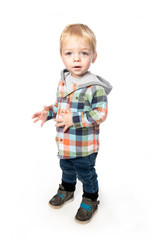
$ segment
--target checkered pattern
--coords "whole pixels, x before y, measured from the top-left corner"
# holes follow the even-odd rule
[[[107,116],[107,96],[104,88],[98,85],[94,85],[78,89],[76,87],[76,83],[73,87],[72,91],[68,93],[66,91],[65,81],[61,80],[59,82],[57,93],[57,99],[56,104],[49,107],[49,110],[47,120],[60,117],[61,111],[65,112],[68,108],[72,112],[73,120],[73,126],[68,129],[64,134],[63,131],[63,127],[56,127],[57,133],[56,140],[58,148],[58,156],[63,159],[81,157],[89,155],[94,152],[98,152],[99,148],[99,124],[105,120]]]

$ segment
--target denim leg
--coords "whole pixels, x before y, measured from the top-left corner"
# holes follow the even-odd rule
[[[95,168],[94,168],[97,155],[97,153],[94,153],[85,157],[80,157],[76,159],[74,165],[75,165],[78,176],[78,179],[82,182],[83,186],[83,190],[88,193],[94,193],[98,192],[98,183],[97,176]]]
[[[76,171],[74,166],[73,161],[72,159],[60,159],[60,166],[62,170],[62,181],[67,182],[65,183],[70,183],[75,184],[76,182],[77,174],[76,176]]]

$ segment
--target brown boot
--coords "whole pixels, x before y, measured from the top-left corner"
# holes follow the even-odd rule
[[[76,217],[75,215],[75,220],[79,223],[88,223],[92,218],[92,217],[97,210],[98,208],[98,204],[101,202],[97,201],[92,201],[91,199],[83,197],[80,207],[77,212]]]
[[[74,194],[74,192],[65,191],[64,187],[61,185],[59,185],[59,188],[56,195],[52,198],[49,202],[50,205],[55,208],[59,208],[63,206],[64,204],[70,200],[70,201],[73,200]]]

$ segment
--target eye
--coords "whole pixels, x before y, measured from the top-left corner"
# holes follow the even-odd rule
[[[71,55],[72,53],[71,52],[67,52],[66,55]]]
[[[82,52],[82,55],[88,55],[88,53],[86,52]]]

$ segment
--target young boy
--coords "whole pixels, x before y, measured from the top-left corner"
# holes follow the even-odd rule
[[[60,166],[62,170],[62,182],[59,186],[57,193],[49,202],[50,205],[56,208],[60,207],[65,203],[73,199],[77,178],[83,183],[83,192],[82,201],[75,217],[76,221],[83,223],[89,222],[98,207],[99,201],[97,200],[98,196],[98,186],[97,175],[94,167],[99,147],[99,125],[107,118],[107,96],[113,87],[104,79],[89,72],[88,70],[91,64],[95,62],[97,57],[96,48],[96,39],[94,34],[88,26],[81,24],[73,24],[66,27],[63,31],[60,38],[60,54],[63,62],[66,68],[61,73],[61,78],[58,85],[56,103],[48,107],[44,106],[43,110],[34,114],[32,118],[36,118],[34,122],[41,120],[41,127],[48,119],[54,119],[56,123],[56,127],[57,133],[56,140],[58,148],[58,155],[60,159]]]

